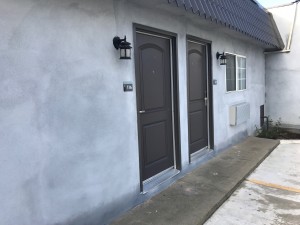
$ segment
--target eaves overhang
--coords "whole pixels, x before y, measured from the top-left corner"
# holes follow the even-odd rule
[[[189,13],[195,14],[202,19],[210,21],[220,26],[226,27],[230,30],[238,32],[264,45],[266,49],[273,50],[279,50],[284,48],[283,42],[271,13],[268,12],[253,0],[168,0],[168,3],[183,9]]]

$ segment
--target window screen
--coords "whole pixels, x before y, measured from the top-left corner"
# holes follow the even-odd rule
[[[239,56],[231,54],[226,54],[227,63],[226,64],[226,88],[227,92],[246,89],[246,58],[244,57]]]

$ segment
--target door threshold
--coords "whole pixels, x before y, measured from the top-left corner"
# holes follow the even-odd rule
[[[143,189],[141,193],[141,194],[145,194],[149,192],[149,191],[153,189],[170,179],[177,175],[177,174],[181,172],[173,167],[171,167],[163,171],[144,181],[143,182]]]
[[[211,151],[213,151],[207,147],[205,147],[201,149],[196,152],[191,154],[190,157],[190,163],[196,162],[199,159],[203,157]]]

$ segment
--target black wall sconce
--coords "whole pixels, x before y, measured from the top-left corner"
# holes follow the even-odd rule
[[[117,36],[113,38],[113,44],[114,46],[117,50],[120,49],[120,59],[131,59],[131,52],[132,46],[131,48],[131,43],[130,43],[126,41],[126,37],[125,35],[124,39],[121,39]]]
[[[227,62],[226,56],[224,52],[222,53],[217,52],[216,54],[216,58],[219,59],[220,59],[220,65],[226,65],[226,60]]]

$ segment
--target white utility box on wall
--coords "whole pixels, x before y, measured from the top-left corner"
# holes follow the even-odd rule
[[[236,126],[245,122],[250,118],[250,104],[245,102],[243,103],[242,103],[230,106],[229,111],[229,121],[231,126]]]

